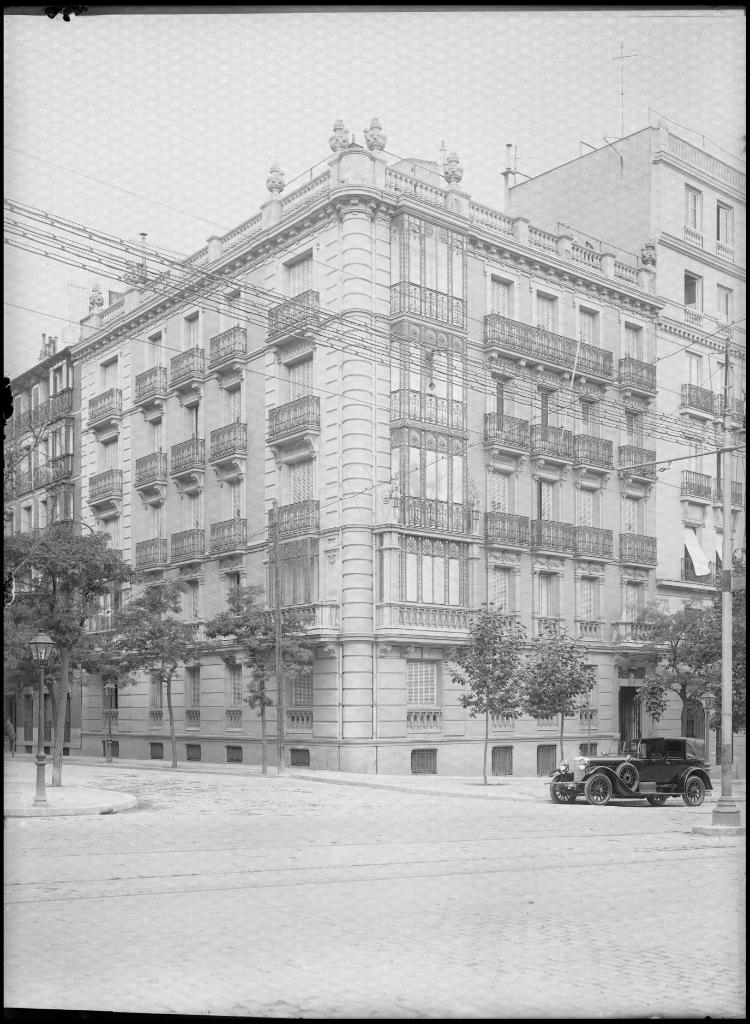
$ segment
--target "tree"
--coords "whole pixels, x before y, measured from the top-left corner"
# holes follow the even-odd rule
[[[177,618],[182,606],[182,585],[177,581],[147,585],[142,593],[129,602],[115,620],[115,627],[110,646],[110,663],[117,666],[122,673],[130,677],[139,672],[146,672],[159,679],[160,685],[166,687],[173,769],[177,767],[177,755],[172,698],[172,682],[179,665],[195,661],[200,656],[200,645],[196,637],[197,625]]]
[[[261,725],[262,773],[267,773],[267,732],[266,709],[274,704],[268,693],[268,680],[275,668],[276,639],[274,613],[260,605],[262,589],[258,587],[246,587],[233,590],[227,599],[227,608],[206,623],[207,636],[222,639],[229,642],[226,647],[213,649],[222,653],[238,648],[242,659],[249,665],[251,676],[243,701],[259,713]],[[286,662],[293,668],[311,661],[311,651],[304,638],[304,626],[293,612],[282,614],[281,627],[281,651],[286,671]],[[277,680],[277,691],[282,682]]]
[[[467,644],[450,652],[448,667],[452,680],[466,689],[459,697],[459,702],[473,718],[483,715],[485,720],[483,764],[483,782],[487,785],[487,759],[490,718],[494,715],[517,715],[521,706],[521,658],[526,633],[520,624],[510,620],[499,610],[483,607],[470,626]]]
[[[562,627],[547,635],[535,638],[524,676],[524,708],[533,717],[549,717],[560,714],[560,757],[564,758],[564,717],[574,715],[580,705],[580,698],[591,691],[595,682],[592,670],[584,662],[585,649],[569,636]]]
[[[5,568],[15,581],[15,598],[6,608],[5,622],[14,624],[20,634],[33,623],[33,632],[45,631],[56,644],[59,665],[53,664],[45,674],[46,685],[51,697],[54,739],[52,786],[62,786],[62,755],[66,711],[72,665],[85,642],[85,622],[97,612],[100,598],[132,579],[132,571],[117,552],[107,549],[104,536],[99,534],[77,535],[69,524],[53,524],[33,533],[16,533],[5,538]]]

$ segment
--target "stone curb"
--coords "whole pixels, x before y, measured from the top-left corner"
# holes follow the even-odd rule
[[[46,788],[47,805],[35,806],[33,802],[35,794],[34,786],[6,784],[4,796],[4,817],[42,817],[87,815],[117,813],[137,806],[137,798],[131,794],[77,787]]]

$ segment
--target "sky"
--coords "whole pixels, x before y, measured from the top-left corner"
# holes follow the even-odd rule
[[[236,9],[229,13],[185,13],[185,8],[164,8],[164,13],[95,15],[95,5],[79,18],[4,16],[5,126],[5,197],[131,240],[146,231],[149,244],[188,255],[253,215],[268,197],[265,180],[272,162],[280,162],[289,190],[309,176],[309,168],[331,156],[327,140],[338,117],[361,143],[373,115],[382,120],[389,155],[438,160],[441,144],[458,154],[464,169],[463,187],[477,201],[501,208],[507,142],[515,146],[518,170],[531,176],[611,140],[656,122],[659,117],[705,136],[715,150],[744,155],[745,19],[742,8],[553,8],[542,10],[505,7],[352,11],[321,7]],[[6,246],[4,375],[12,378],[37,362],[42,332],[60,337],[68,323],[68,284],[90,285],[106,278]]]

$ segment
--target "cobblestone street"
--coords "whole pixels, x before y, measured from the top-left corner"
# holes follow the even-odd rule
[[[502,779],[487,789],[463,780],[460,789],[440,780],[403,780],[403,786],[324,784],[336,776],[266,778],[244,771],[159,771],[122,764],[109,768],[91,763],[65,765],[66,784],[133,792],[140,806],[124,813],[64,818],[8,818],[5,823],[5,1006],[276,1017],[492,1017],[745,1016],[744,840],[692,834],[693,825],[710,823],[714,798],[695,811],[674,800],[662,809],[638,804],[553,806],[542,780]],[[33,772],[32,761],[6,762],[6,778]]]

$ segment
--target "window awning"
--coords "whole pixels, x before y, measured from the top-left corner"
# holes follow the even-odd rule
[[[684,543],[692,561],[695,572],[697,576],[704,576],[709,574],[710,570],[709,564],[707,560],[694,530],[685,527],[684,532]]]
[[[721,538],[716,533],[713,521],[713,516],[709,510],[706,523],[703,529],[702,540],[702,548],[705,557],[708,562],[714,561],[717,552],[721,560],[721,549],[722,543]]]

